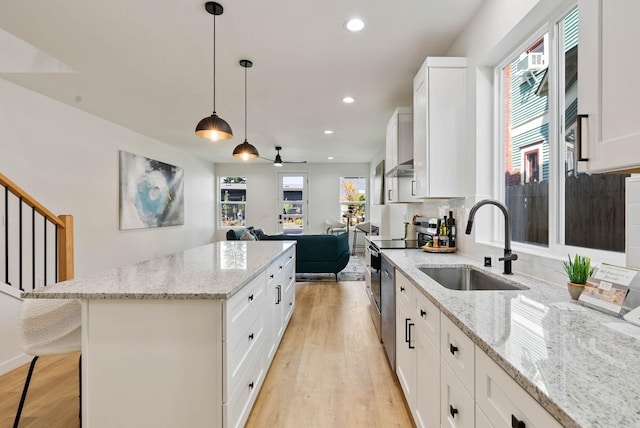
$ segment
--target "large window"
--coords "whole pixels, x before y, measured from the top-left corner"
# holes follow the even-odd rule
[[[246,192],[247,188],[246,177],[219,177],[219,216],[220,227],[228,227],[245,226],[246,222],[245,216],[246,210]]]
[[[499,102],[502,168],[500,180],[503,184],[503,199],[511,214],[513,241],[546,248],[553,247],[565,251],[567,246],[619,252],[624,252],[624,225],[625,175],[577,174],[574,153],[579,96],[577,89],[578,75],[577,63],[578,53],[578,9],[576,8],[548,25],[546,30],[532,35],[529,42],[513,53],[496,71],[500,86]]]
[[[340,177],[340,214],[342,219],[344,219],[352,226],[365,220],[366,188],[366,178],[362,177]]]

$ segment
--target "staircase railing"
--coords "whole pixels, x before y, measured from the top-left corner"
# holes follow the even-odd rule
[[[73,215],[56,216],[16,184],[0,173],[0,189],[4,194],[0,203],[4,212],[2,216],[4,245],[0,249],[0,254],[4,252],[4,282],[21,290],[30,289],[73,278],[74,272]],[[54,243],[50,242],[53,237]]]

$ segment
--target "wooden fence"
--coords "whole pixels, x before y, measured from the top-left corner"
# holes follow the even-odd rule
[[[611,174],[585,175],[566,177],[565,186],[565,244],[575,246],[621,252],[625,251],[625,179],[629,175]],[[512,218],[512,237],[513,241],[542,245],[548,245],[549,223],[549,195],[548,182],[541,182],[506,187],[506,204]]]

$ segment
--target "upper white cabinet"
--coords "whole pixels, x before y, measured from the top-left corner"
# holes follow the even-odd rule
[[[466,58],[450,57],[427,57],[414,79],[413,112],[413,148],[415,191],[417,198],[444,198],[465,196],[462,167],[466,122]]]
[[[577,141],[576,156],[589,159],[578,163],[578,170],[592,172],[607,172],[633,169],[640,170],[640,105],[637,100],[640,96],[640,89],[635,83],[640,65],[640,60],[628,50],[640,36],[637,25],[637,18],[640,13],[640,3],[636,0],[579,0],[579,23],[580,33],[578,63],[579,114],[588,116],[578,120],[578,126],[582,125],[581,139]]]
[[[407,177],[402,174],[403,168],[411,168],[413,155],[413,116],[411,107],[398,107],[394,112],[387,125],[386,132],[385,186],[385,203],[408,202],[416,202],[415,197],[415,189],[412,177]]]

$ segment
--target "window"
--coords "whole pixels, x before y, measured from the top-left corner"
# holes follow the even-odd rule
[[[366,178],[362,177],[340,177],[340,218],[347,219],[350,225],[352,226],[365,220],[366,188]]]
[[[502,169],[501,176],[503,199],[511,214],[513,241],[536,246],[555,249],[560,255],[579,250],[568,250],[566,246],[618,252],[624,252],[625,175],[607,174],[578,174],[575,163],[574,147],[579,98],[577,90],[578,74],[578,9],[574,8],[556,21],[547,24],[547,30],[531,35],[530,42],[514,52],[495,70],[499,84],[499,99]]]
[[[245,217],[246,209],[246,177],[219,177],[219,193],[220,213],[219,222],[220,227],[227,227],[246,226],[246,221]]]

